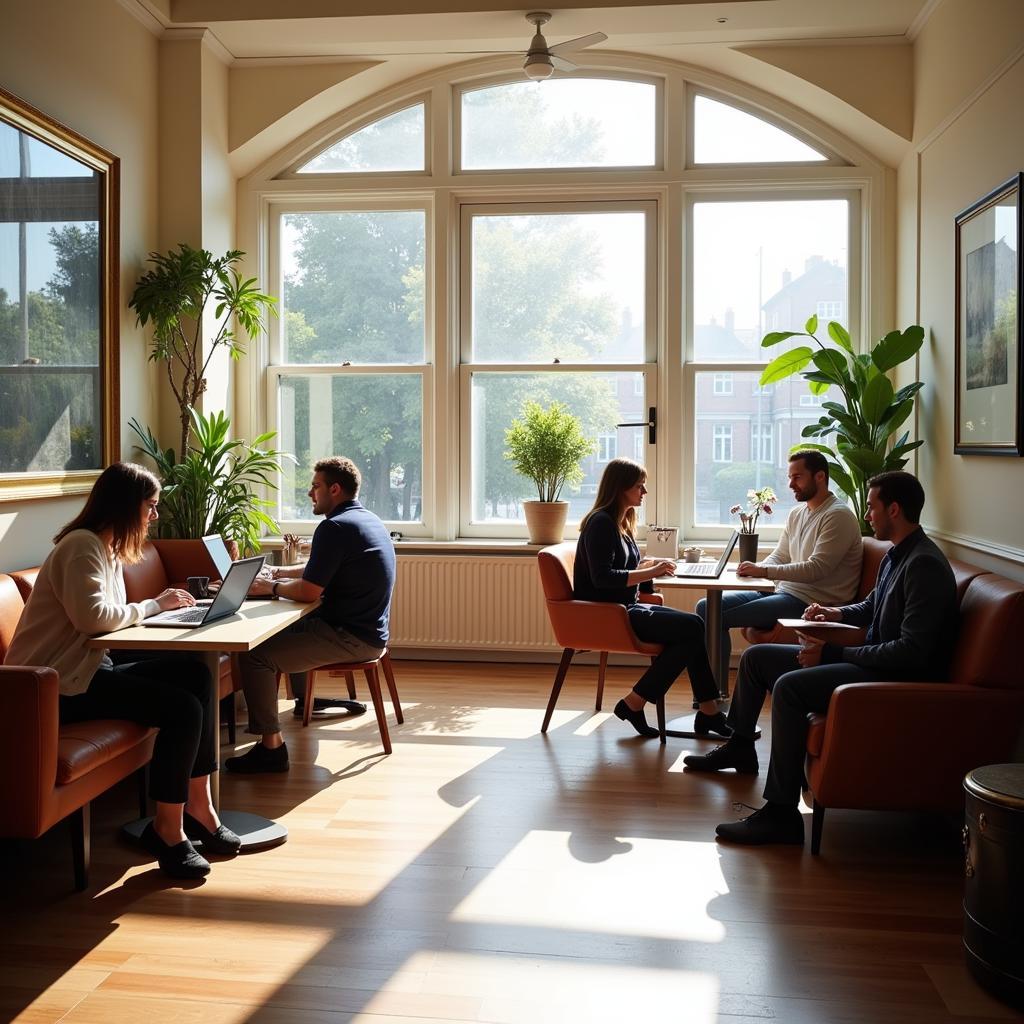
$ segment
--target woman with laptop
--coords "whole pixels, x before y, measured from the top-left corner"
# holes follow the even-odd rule
[[[707,656],[703,622],[695,615],[638,600],[638,591],[653,592],[652,580],[676,571],[674,559],[641,559],[635,538],[637,514],[647,492],[645,468],[632,460],[619,457],[609,462],[602,476],[593,509],[582,519],[574,569],[574,597],[581,600],[610,602],[624,605],[633,631],[642,642],[662,644],[664,649],[628,694],[615,705],[614,712],[617,718],[629,722],[641,736],[657,736],[659,732],[646,723],[644,703],[661,699],[684,669],[688,670],[694,697],[700,704],[693,728],[698,734],[728,737],[732,733],[717,705],[719,690]]]
[[[147,601],[128,604],[121,565],[140,561],[150,524],[158,519],[159,481],[143,466],[116,462],[99,476],[81,513],[61,530],[44,564],[18,624],[6,658],[8,664],[51,666],[60,676],[59,716],[61,724],[100,719],[124,719],[158,729],[150,770],[150,794],[156,805],[156,816],[142,834],[143,845],[156,857],[163,872],[175,878],[199,878],[211,871],[208,861],[192,846],[191,839],[201,840],[205,852],[234,855],[240,847],[239,837],[221,824],[212,803],[208,776],[216,769],[216,690],[203,661],[175,654],[143,660],[121,651],[116,664],[108,652],[85,647],[88,637],[136,624],[151,614],[194,604],[194,598],[185,591],[172,588]]]

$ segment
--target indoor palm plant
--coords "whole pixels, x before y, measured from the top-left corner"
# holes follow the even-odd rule
[[[565,483],[577,484],[584,478],[580,466],[581,460],[595,451],[595,445],[583,436],[580,422],[562,403],[554,402],[546,409],[536,402],[529,401],[524,404],[522,416],[514,420],[506,432],[506,458],[512,461],[517,471],[534,482],[539,500],[523,502],[530,542],[537,544],[552,544],[562,540],[569,503],[558,499]]]
[[[801,431],[804,438],[826,439],[834,434],[834,447],[810,440],[793,447],[816,449],[829,456],[830,479],[849,497],[864,534],[872,532],[864,520],[869,477],[884,471],[903,469],[909,454],[924,442],[909,440],[909,429],[895,436],[913,413],[916,396],[924,384],[917,380],[896,391],[887,373],[915,356],[924,341],[924,329],[918,325],[892,331],[875,344],[870,353],[856,354],[846,328],[831,320],[826,331],[834,346],[827,346],[817,337],[818,318],[812,315],[806,323],[804,332],[771,332],[762,339],[762,347],[770,347],[794,337],[809,337],[818,347],[798,346],[780,355],[765,367],[760,379],[761,386],[782,380],[798,372],[808,382],[812,394],[822,395],[833,385],[842,393],[843,402],[822,402],[823,415]]]

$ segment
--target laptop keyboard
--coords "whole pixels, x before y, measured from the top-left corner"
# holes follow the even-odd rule
[[[207,613],[207,609],[203,607],[197,608],[190,608],[186,610],[173,612],[173,617],[175,621],[179,621],[185,623],[197,623],[201,622]]]
[[[676,575],[685,576],[714,576],[717,563],[706,562],[695,564],[687,563],[678,568]]]

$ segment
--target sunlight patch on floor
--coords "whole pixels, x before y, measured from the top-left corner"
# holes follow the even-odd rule
[[[583,863],[573,854],[570,833],[531,830],[451,913],[452,921],[504,924],[717,943],[725,937],[724,926],[707,915],[707,902],[728,891],[715,843],[696,843],[623,836],[615,839],[630,852],[627,868],[621,858],[610,856],[599,862]],[[643,879],[662,878],[657,899],[651,899]]]
[[[438,736],[451,735],[505,739],[526,739],[539,733],[544,712],[539,708],[522,708],[467,706],[455,706],[445,717],[438,717],[435,721],[407,722],[401,731],[418,736]],[[560,711],[556,710],[549,728],[554,729],[564,726],[582,716],[586,713],[572,710]]]

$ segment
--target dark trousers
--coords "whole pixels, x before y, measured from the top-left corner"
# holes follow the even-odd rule
[[[753,591],[726,591],[721,596],[721,634],[720,641],[724,664],[728,666],[731,655],[731,641],[730,630],[734,628],[751,627],[759,629],[771,629],[780,618],[799,618],[808,604],[802,599],[786,593],[769,593]],[[702,620],[706,620],[707,598],[698,601],[695,611]]]
[[[753,739],[758,718],[768,693],[772,692],[772,733],[770,762],[763,796],[770,802],[797,805],[800,798],[809,725],[807,717],[809,713],[826,711],[834,691],[842,684],[877,680],[878,675],[851,664],[830,664],[802,669],[797,660],[798,646],[764,644],[750,647],[742,656],[728,718],[736,736]]]
[[[205,662],[188,656],[163,655],[142,660],[124,661],[97,670],[84,694],[60,697],[59,716],[61,724],[100,719],[122,719],[158,729],[150,770],[150,797],[157,802],[183,803],[187,801],[189,779],[208,775],[217,770],[215,722],[217,694]]]
[[[719,696],[719,689],[709,662],[706,646],[704,624],[696,615],[661,606],[638,603],[627,608],[630,625],[639,640],[644,642],[663,644],[665,648],[633,688],[634,693],[646,700],[653,702],[661,699],[684,669],[688,670],[694,698],[698,701],[716,700]]]

